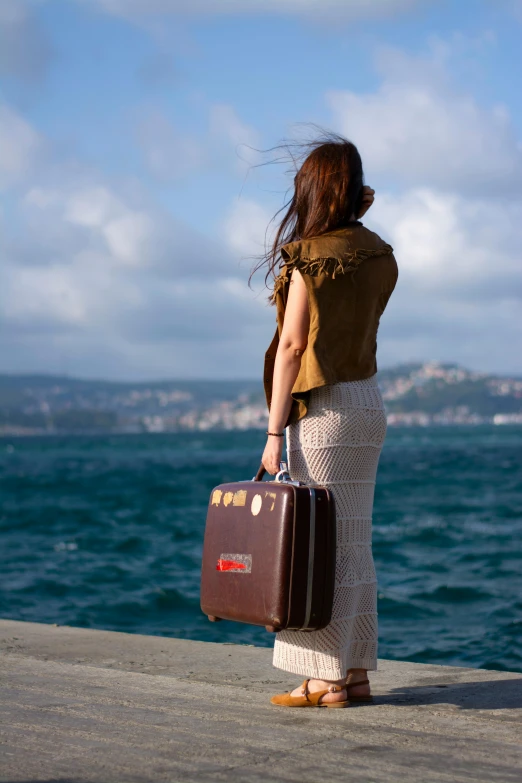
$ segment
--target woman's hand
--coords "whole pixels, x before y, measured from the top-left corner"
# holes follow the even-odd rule
[[[267,436],[267,441],[262,458],[262,463],[268,473],[274,476],[280,469],[280,464],[283,448],[284,437],[274,436]]]
[[[367,212],[372,205],[374,201],[375,194],[375,190],[367,186],[363,186],[363,196],[361,210],[358,216],[360,219]]]

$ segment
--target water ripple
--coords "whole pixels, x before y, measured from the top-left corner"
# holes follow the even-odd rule
[[[209,623],[199,609],[199,576],[205,517],[210,490],[219,483],[253,477],[265,442],[262,432],[241,432],[130,436],[34,438],[0,442],[0,615],[19,619],[215,641],[231,641],[271,646],[274,638],[263,629],[230,622]],[[374,554],[379,583],[379,656],[386,658],[522,671],[522,574],[520,544],[522,530],[522,427],[472,427],[464,428],[389,429],[379,467],[374,510]]]

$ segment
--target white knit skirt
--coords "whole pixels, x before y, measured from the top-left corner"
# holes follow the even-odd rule
[[[276,634],[273,661],[275,667],[311,678],[333,680],[344,678],[349,668],[377,670],[377,582],[371,546],[373,500],[378,463],[386,432],[386,418],[383,401],[376,375],[361,381],[341,382],[313,389],[307,415],[287,428],[287,451],[289,472],[293,479],[330,488],[335,499],[337,527],[336,577],[332,618],[328,626],[318,631],[298,631],[284,630]]]

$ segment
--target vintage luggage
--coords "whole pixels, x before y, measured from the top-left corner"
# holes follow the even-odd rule
[[[286,629],[308,631],[321,629],[331,621],[335,576],[336,520],[333,494],[326,488],[291,480],[285,461],[281,463],[279,472],[273,480],[262,481],[265,470],[262,464],[253,480],[222,484],[212,490],[207,513],[201,576],[201,610],[212,620],[227,619],[266,627],[270,632]]]

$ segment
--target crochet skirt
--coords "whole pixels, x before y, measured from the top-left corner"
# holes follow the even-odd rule
[[[286,429],[289,473],[293,479],[330,488],[336,502],[337,540],[335,586],[332,618],[328,626],[318,631],[300,631],[284,630],[276,633],[272,664],[279,669],[317,679],[335,680],[344,678],[348,668],[377,669],[377,581],[372,552],[372,514],[377,467],[387,428],[384,405],[376,375],[361,381],[341,382],[313,389],[307,415]]]

